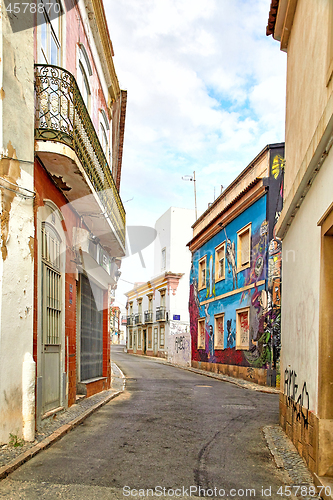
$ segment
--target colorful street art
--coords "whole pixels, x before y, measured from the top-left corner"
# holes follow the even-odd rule
[[[265,185],[269,187],[267,193],[247,208],[192,254],[192,264],[190,278],[190,296],[189,300],[190,322],[193,361],[245,366],[251,371],[256,368],[278,369],[281,343],[281,242],[275,235],[275,226],[282,209],[284,161],[283,154],[276,154],[271,160],[271,174]],[[237,232],[251,224],[250,257],[250,266],[237,272]],[[215,249],[220,247],[225,241],[225,274],[215,279]],[[205,257],[207,262],[206,288],[198,291],[198,262]],[[205,337],[202,341],[203,348],[198,349],[198,320],[203,327],[202,333]]]
[[[233,285],[233,289],[238,288],[238,281],[237,270],[236,261],[235,246],[235,242],[228,239],[227,234],[225,229],[224,227],[224,231],[226,240],[226,257],[228,269],[228,274],[232,273]]]

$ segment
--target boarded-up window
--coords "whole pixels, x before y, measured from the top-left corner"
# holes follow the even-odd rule
[[[215,316],[215,320],[214,341],[214,345],[215,349],[223,349],[224,347],[224,314],[220,314]]]
[[[236,311],[237,316],[236,321],[236,349],[249,349],[249,309],[244,309],[242,310]]]
[[[246,268],[250,266],[251,236],[251,225],[248,225],[237,233],[237,269],[240,270]]]
[[[218,246],[215,250],[215,281],[221,280],[225,278],[225,242],[222,243],[222,244]]]
[[[204,349],[205,347],[205,319],[201,319],[199,320],[198,321],[198,339],[197,343],[198,345],[198,349]]]
[[[204,288],[206,288],[206,256],[200,260],[199,263],[199,289]]]

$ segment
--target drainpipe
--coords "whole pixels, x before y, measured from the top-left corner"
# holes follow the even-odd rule
[[[22,406],[23,428],[23,439],[26,441],[34,441],[35,437],[35,363],[31,354],[32,353],[26,353],[24,358],[22,372]]]

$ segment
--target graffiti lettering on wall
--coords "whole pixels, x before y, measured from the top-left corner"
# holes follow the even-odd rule
[[[307,429],[309,422],[309,409],[310,405],[306,382],[303,383],[302,389],[299,393],[299,386],[296,382],[297,376],[296,372],[294,370],[286,369],[285,371],[284,388],[284,392],[287,397],[288,406],[291,406],[293,410],[296,414],[296,419],[300,421],[303,420],[304,425]]]
[[[186,347],[185,342],[185,336],[175,337],[175,348],[177,355],[179,351],[185,350]]]

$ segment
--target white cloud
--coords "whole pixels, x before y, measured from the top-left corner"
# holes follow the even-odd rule
[[[270,0],[205,0],[106,0],[105,5],[110,34],[115,52],[114,63],[121,87],[129,90],[126,120],[121,193],[123,200],[135,198],[124,205],[131,223],[154,225],[155,220],[172,205],[192,208],[194,204],[193,185],[181,181],[181,176],[196,171],[198,191],[198,210],[205,210],[222,184],[226,186],[260,151],[266,144],[284,141],[285,54],[280,52],[278,43],[265,36]],[[123,278],[137,282],[140,271],[145,276],[136,256],[125,259],[123,266]],[[129,279],[132,273],[136,280]]]

